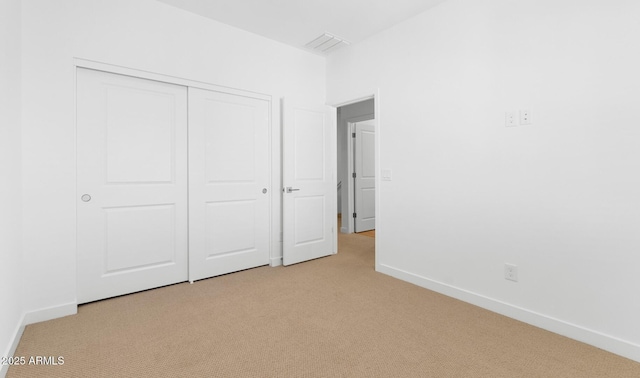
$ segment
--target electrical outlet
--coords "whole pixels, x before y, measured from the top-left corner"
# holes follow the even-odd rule
[[[531,125],[532,123],[532,118],[531,111],[529,110],[520,110],[520,124],[523,125]]]
[[[505,126],[508,127],[513,127],[517,126],[516,117],[516,113],[514,112],[506,112],[505,115]]]
[[[513,264],[505,263],[504,272],[505,279],[511,281],[518,282],[518,270],[517,266]]]

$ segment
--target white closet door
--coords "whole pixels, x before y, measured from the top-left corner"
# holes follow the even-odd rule
[[[336,164],[336,109],[325,106],[301,106],[284,103],[283,149],[283,181],[285,189],[283,195],[283,265],[289,265],[333,254],[336,249],[335,229],[337,225],[336,205],[337,201],[335,170]]]
[[[187,280],[187,209],[187,88],[180,86],[86,69],[77,69],[77,236],[78,260],[78,304],[170,284]]]
[[[269,132],[270,122],[269,101],[261,99],[193,88],[189,88],[189,211],[190,235],[189,281],[192,281],[268,264],[269,260],[270,198],[270,169]]]

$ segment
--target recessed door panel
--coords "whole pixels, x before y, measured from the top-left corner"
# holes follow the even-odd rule
[[[173,182],[174,174],[175,151],[174,140],[176,126],[174,112],[176,107],[174,94],[145,90],[129,85],[106,85],[106,137],[107,183],[168,183]]]
[[[247,201],[236,201],[208,203],[206,211],[206,234],[207,242],[206,246],[207,254],[206,259],[232,254],[243,253],[250,253],[256,251],[256,234],[255,229],[256,201],[251,200]]]
[[[368,179],[375,179],[375,132],[367,130],[361,130],[361,138],[362,138],[360,146],[362,155],[361,172],[361,177]]]
[[[371,220],[375,220],[375,188],[363,188],[360,192],[361,199],[363,203],[370,204],[369,206],[362,206],[359,210],[358,217],[364,221]],[[375,227],[375,222],[372,226]]]
[[[189,88],[189,223],[190,227],[189,242],[190,249],[189,278],[192,281],[228,273],[269,263],[270,194],[269,112],[270,104],[268,100],[194,88]]]
[[[325,196],[309,196],[307,197],[299,197],[294,199],[295,205],[295,218],[294,225],[295,245],[298,246],[307,243],[318,242],[322,242],[326,235]]]
[[[175,205],[138,206],[130,207],[105,208],[105,229],[106,235],[105,258],[105,269],[104,274],[122,273],[139,269],[145,269],[164,264],[175,264],[177,256],[175,234]]]
[[[206,170],[208,183],[251,182],[255,181],[256,157],[256,136],[260,135],[260,130],[256,128],[265,127],[261,122],[261,114],[256,114],[256,110],[253,106],[212,99],[208,99],[204,101],[205,125],[216,125],[216,127],[206,127],[204,131],[206,143]]]
[[[184,281],[187,276],[187,91],[185,87],[132,77],[85,69],[77,69],[77,202],[78,292],[78,302],[82,303]]]
[[[327,124],[326,115],[321,112],[313,112],[303,109],[294,109],[294,123],[300,127],[295,133],[294,137],[295,155],[294,163],[295,165],[295,179],[301,181],[323,181],[325,177],[325,156]]]

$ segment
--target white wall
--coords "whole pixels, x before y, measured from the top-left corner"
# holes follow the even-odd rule
[[[640,2],[633,0],[520,0],[449,0],[432,9],[349,48],[337,51],[328,60],[327,78],[329,103],[339,103],[380,88],[380,169],[392,169],[393,181],[379,183],[382,219],[377,219],[377,253],[379,270],[615,352],[640,361],[640,302],[637,297],[640,286],[640,131],[637,115],[640,97]],[[528,108],[534,113],[532,126],[505,128],[505,112]],[[519,265],[519,283],[504,280],[504,262]]]
[[[374,118],[374,99],[366,100],[343,106],[338,108],[337,133],[338,136],[337,147],[338,154],[337,159],[338,163],[337,172],[338,182],[342,182],[341,188],[339,210],[343,215],[341,228],[348,232],[354,232],[348,227],[350,223],[347,215],[350,213],[349,206],[350,193],[354,192],[353,180],[348,177],[348,166],[349,162],[348,151],[348,144],[351,143],[351,137],[348,125],[349,122],[357,122],[372,119]]]
[[[23,7],[23,168],[24,197],[29,199],[24,206],[24,249],[27,284],[25,302],[28,323],[75,312],[76,291],[75,160],[74,57],[273,95],[274,109],[278,109],[279,96],[294,97],[297,101],[325,102],[325,59],[151,0],[119,0],[111,1],[89,0],[23,0]],[[276,112],[273,116],[273,135],[274,166],[279,167],[279,116]],[[274,251],[280,246],[279,199],[274,208]],[[274,170],[273,193],[278,193],[280,170]]]
[[[20,327],[23,313],[22,306],[22,292],[21,211],[21,204],[20,113],[20,0],[0,0],[0,7],[0,286],[2,293],[0,300],[0,356],[9,356],[13,342]],[[6,367],[0,367],[1,377]]]

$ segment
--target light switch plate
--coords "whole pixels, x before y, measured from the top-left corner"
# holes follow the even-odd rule
[[[382,180],[385,181],[391,181],[392,179],[392,171],[389,169],[383,169],[382,172]]]
[[[531,125],[532,123],[532,115],[530,110],[520,110],[520,124],[523,125]]]

